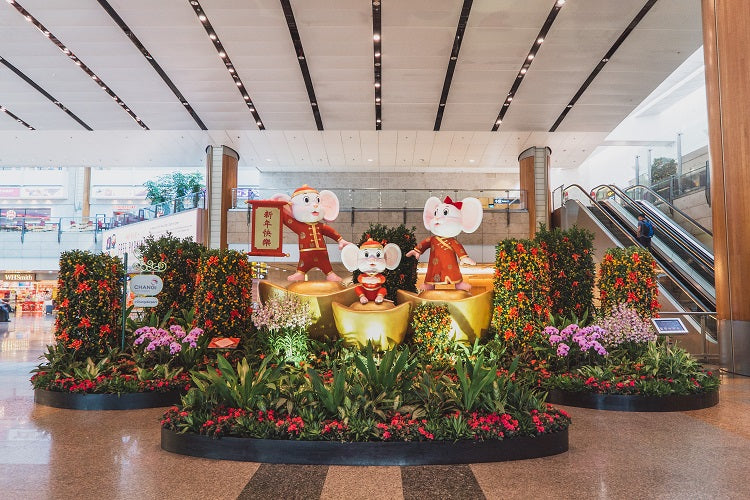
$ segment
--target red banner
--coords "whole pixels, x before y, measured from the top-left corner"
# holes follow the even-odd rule
[[[283,214],[282,207],[288,203],[282,200],[249,200],[246,202],[252,206],[251,221],[252,219],[252,226],[250,238],[251,248],[249,255],[258,256],[266,256],[281,257],[286,255],[283,251],[282,243],[283,227],[282,220]]]

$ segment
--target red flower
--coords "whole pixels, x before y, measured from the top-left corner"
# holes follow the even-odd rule
[[[207,266],[210,266],[215,265],[219,263],[219,260],[217,256],[210,256],[207,262]]]
[[[631,257],[632,261],[637,264],[638,263],[640,262],[640,257],[638,253],[634,252]]]
[[[214,295],[211,290],[206,293],[205,301],[208,302],[209,302],[214,299]]]
[[[91,289],[90,285],[86,282],[85,281],[80,283],[79,284],[76,290],[76,293],[82,293],[86,291],[90,291]]]
[[[237,278],[233,275],[230,275],[226,278],[226,282],[227,284],[236,285],[238,284]]]
[[[61,303],[59,307],[62,308],[67,308],[69,305],[69,299],[67,298],[65,298]]]
[[[517,336],[516,335],[516,334],[509,329],[507,329],[504,333],[504,339],[507,341]]]
[[[104,334],[108,334],[111,333],[112,330],[110,325],[107,324],[100,327],[100,333]]]
[[[83,317],[78,325],[79,329],[80,327],[84,327],[86,328],[91,327],[91,323],[89,319],[90,318],[85,317],[84,318]]]
[[[211,328],[213,325],[213,321],[209,319],[207,319],[206,318],[205,323],[206,328]]]
[[[233,309],[230,313],[230,319],[234,319],[239,317],[240,315],[239,311],[235,309]]]

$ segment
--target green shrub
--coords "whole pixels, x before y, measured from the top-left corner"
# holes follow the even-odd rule
[[[124,274],[122,264],[119,258],[103,254],[94,254],[88,251],[74,250],[61,253],[58,286],[59,313],[55,325],[55,338],[58,343],[73,351],[75,359],[82,359],[89,356],[98,359],[119,344],[118,325],[121,320],[121,280]]]
[[[566,316],[574,315],[580,317],[588,312],[593,314],[593,292],[595,276],[595,264],[593,258],[593,246],[594,234],[590,231],[576,226],[564,231],[559,229],[549,230],[542,224],[536,234],[535,239],[546,254],[549,262],[551,310],[552,314]]]
[[[205,247],[189,238],[180,239],[168,234],[157,239],[150,234],[139,248],[140,254],[144,262],[151,261],[155,263],[165,262],[166,266],[166,271],[160,275],[163,279],[164,285],[162,291],[158,294],[159,304],[151,310],[161,319],[170,310],[176,313],[182,310],[192,310],[198,264]],[[173,315],[169,319],[169,324],[173,324],[177,321]]]

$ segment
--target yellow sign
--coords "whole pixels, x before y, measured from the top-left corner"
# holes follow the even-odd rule
[[[252,205],[251,219],[252,219],[251,242],[252,251],[248,254],[262,256],[283,256],[282,239],[282,217],[283,215],[282,208],[287,202],[278,200],[251,200],[248,203]]]

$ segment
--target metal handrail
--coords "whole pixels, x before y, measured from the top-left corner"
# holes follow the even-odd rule
[[[638,212],[642,211],[641,207],[628,195],[620,188],[614,185],[600,185],[594,188],[594,192],[604,188],[609,189],[619,196]],[[689,254],[714,273],[714,264],[706,259],[706,257],[697,253],[691,248],[686,248]],[[656,220],[654,220],[659,229],[668,235],[673,239],[677,240],[682,237],[676,233],[669,227]]]
[[[703,305],[701,300],[691,291],[686,288],[675,276],[672,272],[665,268],[661,268],[665,275],[669,277],[672,282],[684,293],[704,312],[706,309]],[[617,220],[604,210],[602,212],[616,227],[620,228],[627,238],[637,246],[639,245],[636,239],[631,236],[629,232],[625,231]],[[565,188],[566,190],[573,187],[581,191],[584,195],[593,205],[597,205],[597,201],[589,195],[587,191],[581,186],[577,184],[571,184]],[[587,206],[580,205],[585,210],[596,224],[607,233],[614,237],[590,210]],[[616,244],[622,244],[615,239]]]
[[[624,190],[625,192],[636,189],[640,188],[645,190],[657,198],[663,203],[667,205],[670,209],[675,211],[704,232],[711,236],[713,236],[712,232],[703,226],[683,211],[668,201],[648,186],[637,184],[629,187]]]

